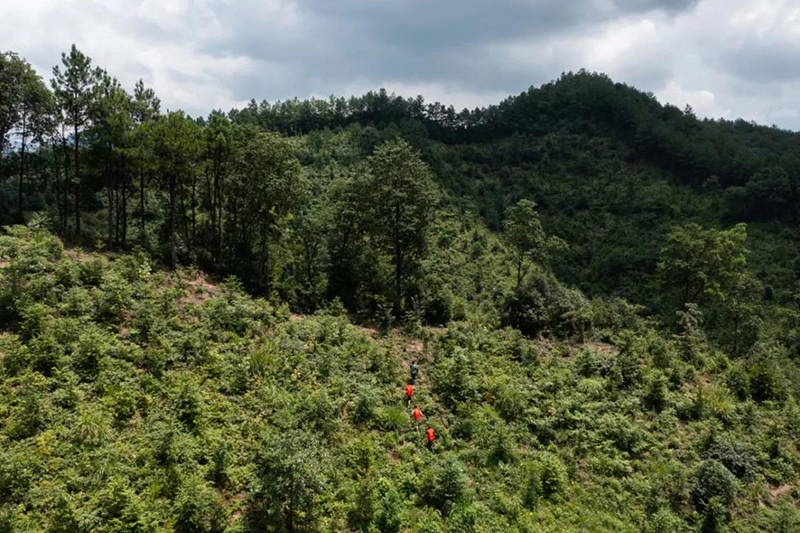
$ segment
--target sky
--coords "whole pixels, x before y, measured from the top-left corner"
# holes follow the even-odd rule
[[[0,0],[0,50],[13,50],[28,60],[46,79],[72,42],[131,90],[139,78],[157,91],[164,109],[183,109],[193,115],[205,115],[211,110],[243,106],[249,100],[359,95],[381,87],[404,96],[423,95],[428,102],[438,101],[462,109],[498,103],[503,98],[556,79],[562,72],[584,69],[606,73],[616,80],[655,94],[659,100],[682,108],[689,103],[700,117],[743,119],[800,131],[800,0],[25,0]]]

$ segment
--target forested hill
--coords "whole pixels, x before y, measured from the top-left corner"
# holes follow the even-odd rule
[[[243,267],[221,257],[242,244],[223,237],[240,233],[225,226],[235,218],[226,215],[234,208],[237,184],[225,178],[232,172],[238,145],[255,131],[276,132],[295,140],[291,147],[311,184],[323,164],[327,173],[303,197],[285,198],[287,212],[324,197],[330,176],[351,173],[386,140],[403,139],[420,152],[443,193],[438,204],[480,215],[491,230],[500,231],[506,208],[524,198],[538,202],[545,229],[568,243],[570,248],[552,258],[556,275],[592,295],[620,295],[658,312],[660,302],[653,281],[659,251],[671,226],[689,221],[720,228],[748,221],[752,265],[771,296],[785,303],[793,297],[800,170],[800,134],[740,121],[699,120],[691,110],[660,104],[654,97],[601,75],[583,71],[562,75],[558,80],[481,109],[457,111],[454,107],[375,91],[359,97],[252,103],[242,109],[195,119],[171,112],[162,119],[157,95],[140,83],[129,96],[110,74],[91,65],[91,60],[76,50],[65,56],[50,89],[23,60],[12,54],[3,55],[9,98],[2,122],[4,148],[0,202],[3,224],[20,220],[24,213],[48,214],[50,228],[88,244],[103,239],[107,248],[129,248],[134,244],[163,244],[166,234],[180,233],[174,259],[243,277]],[[338,154],[325,145],[335,138],[347,138],[352,153]],[[93,219],[88,233],[80,225],[83,211]],[[167,175],[169,167],[183,174],[174,184]],[[165,146],[165,136],[172,136],[176,146]],[[169,196],[165,212],[159,195]],[[173,214],[175,230],[167,230]]]
[[[655,269],[658,251],[671,225],[689,220],[721,228],[739,222],[752,222],[750,243],[761,280],[784,298],[790,297],[795,278],[797,209],[800,201],[800,134],[743,121],[701,120],[690,110],[660,104],[655,97],[601,75],[582,71],[563,75],[557,80],[484,109],[456,111],[439,103],[426,104],[422,97],[407,99],[380,91],[359,98],[252,103],[244,109],[231,111],[231,120],[295,136],[356,125],[366,129],[359,138],[368,148],[379,139],[398,135],[420,149],[454,204],[481,215],[492,230],[499,230],[506,207],[525,197],[538,201],[547,229],[570,242],[571,250],[558,259],[557,273],[593,294],[620,294],[652,307],[657,306],[656,289],[647,283]]]
[[[484,109],[465,111],[377,92],[362,97],[264,103],[198,118],[163,109],[157,95],[140,81],[129,91],[73,45],[46,81],[17,53],[0,56],[0,531],[104,532],[499,531],[797,531],[800,520],[800,317],[797,209],[800,180],[799,134],[747,123],[703,120],[602,75],[578,72]],[[412,426],[403,392],[413,359],[422,367],[413,398],[438,436],[432,453]]]

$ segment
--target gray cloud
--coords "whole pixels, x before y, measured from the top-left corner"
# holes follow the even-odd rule
[[[800,114],[794,97],[800,78],[800,11],[792,0],[493,0],[196,0],[192,1],[132,0],[104,3],[97,0],[43,0],[35,2],[0,5],[0,19],[12,22],[0,26],[0,42],[27,57],[46,78],[64,50],[74,42],[129,87],[140,77],[155,87],[167,108],[183,108],[194,114],[204,114],[213,108],[238,106],[252,98],[269,100],[359,92],[383,86],[409,96],[421,92],[429,99],[462,106],[485,105],[557,77],[561,72],[583,68],[605,72],[682,107],[689,102],[699,114],[778,122],[783,127],[800,128]]]

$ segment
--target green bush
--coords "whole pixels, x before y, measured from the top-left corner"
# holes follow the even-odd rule
[[[381,428],[388,431],[396,431],[410,427],[410,419],[408,414],[404,408],[395,406],[389,406],[380,410],[378,416]]]
[[[751,394],[754,399],[761,402],[773,400],[777,401],[784,400],[787,392],[784,374],[779,365],[776,355],[768,351],[762,351],[756,353],[749,358],[747,362],[747,373],[749,380]]]
[[[733,503],[737,488],[736,478],[722,463],[713,459],[707,459],[700,464],[695,473],[695,482],[692,492],[692,498],[696,508],[704,512],[712,501],[727,508]]]
[[[434,389],[448,406],[454,407],[460,403],[465,403],[476,399],[478,394],[478,381],[475,375],[471,356],[464,348],[456,347],[451,355],[438,358],[431,372]]]
[[[667,509],[659,509],[649,520],[648,533],[678,533],[687,529],[684,521],[679,517]]]
[[[208,486],[195,476],[189,476],[183,482],[176,496],[174,505],[176,518],[174,530],[178,533],[212,533],[212,513],[214,506],[214,493]]]
[[[716,460],[722,464],[739,479],[748,480],[752,479],[756,469],[756,459],[755,455],[749,446],[744,442],[729,435],[722,435],[714,438],[709,447],[705,455],[707,458]]]
[[[523,486],[522,500],[529,509],[534,509],[540,500],[552,498],[564,492],[568,484],[568,475],[565,467],[558,457],[551,453],[544,452],[536,456],[536,458],[527,460],[522,467]]]
[[[452,457],[447,457],[436,463],[423,483],[420,491],[424,499],[442,513],[443,516],[447,516],[459,502],[463,501],[466,494],[466,486],[468,478],[461,462]]]
[[[400,514],[402,506],[403,500],[400,494],[394,486],[392,482],[385,478],[379,478],[376,483],[377,491],[380,496],[378,507],[378,514],[376,522],[379,531],[383,533],[397,533],[401,530],[402,522]]]
[[[647,408],[659,413],[667,406],[667,380],[663,373],[659,371],[654,371],[648,378],[644,397],[643,398],[644,403]]]
[[[595,352],[587,347],[583,347],[578,353],[575,359],[575,367],[579,375],[586,377],[592,377],[598,375],[601,369],[600,362]]]

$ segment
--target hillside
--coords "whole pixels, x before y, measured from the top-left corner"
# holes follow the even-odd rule
[[[378,91],[359,97],[257,103],[195,119],[180,111],[163,112],[157,94],[139,81],[131,92],[74,46],[61,59],[48,86],[25,60],[10,52],[0,58],[0,108],[0,531],[69,531],[295,532],[306,531],[600,531],[697,532],[794,531],[800,528],[800,406],[799,210],[800,206],[800,134],[748,123],[704,120],[603,75],[579,71],[482,109],[462,110]],[[403,394],[414,359],[421,367],[414,398],[424,415],[420,432],[414,430]],[[425,447],[427,424],[436,431],[435,454]]]
[[[0,303],[15,316],[0,338],[0,530],[5,531],[650,531],[691,531],[726,523],[731,531],[794,531],[800,523],[797,381],[783,381],[786,367],[767,346],[747,361],[731,361],[688,328],[678,336],[661,335],[644,320],[621,308],[597,307],[595,342],[530,341],[512,329],[498,329],[479,322],[453,322],[446,327],[380,331],[353,326],[336,305],[312,316],[292,315],[283,307],[245,295],[236,283],[215,284],[195,271],[159,272],[141,255],[105,256],[72,252],[47,232],[16,228],[0,239]],[[411,359],[422,367],[413,399],[438,435],[434,455],[425,448],[423,433],[414,431],[402,393]]]

